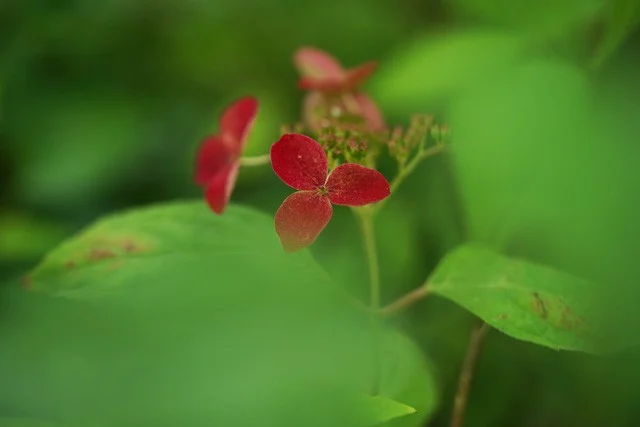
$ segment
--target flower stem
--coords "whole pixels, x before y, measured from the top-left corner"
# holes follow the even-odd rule
[[[427,148],[421,148],[415,156],[405,165],[399,169],[398,173],[390,184],[390,189],[392,195],[404,181],[415,169],[423,160],[441,152],[445,149],[445,144],[438,144]],[[377,213],[384,205],[388,199],[388,198],[381,201],[376,204],[374,213]]]
[[[371,315],[371,320],[372,356],[373,360],[372,367],[373,370],[372,395],[376,395],[379,393],[381,364],[380,359],[380,333],[378,325],[378,313],[380,309],[380,277],[378,256],[375,237],[373,208],[365,207],[356,211],[360,221],[367,261],[369,274],[369,308]]]
[[[374,227],[374,217],[369,212],[361,214],[361,223],[364,242],[369,272],[369,284],[370,296],[369,305],[372,310],[378,310],[380,306],[380,285],[379,268]]]
[[[395,301],[379,310],[379,314],[383,316],[389,316],[397,313],[410,306],[420,300],[426,297],[429,293],[428,283],[423,285],[404,295]]]
[[[270,163],[270,155],[268,154],[264,154],[266,155],[247,157],[241,157],[240,160],[240,164],[243,166],[258,166]]]
[[[489,329],[488,323],[481,323],[483,324],[475,328],[471,334],[464,362],[460,373],[458,387],[455,395],[451,422],[450,427],[462,427],[470,389],[471,382],[478,356],[480,352],[481,346]]]
[[[361,109],[355,97],[352,93],[346,93],[342,95],[342,101],[343,101],[347,111],[351,114],[358,116],[362,114]]]

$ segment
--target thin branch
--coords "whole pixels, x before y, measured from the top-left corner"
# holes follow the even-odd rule
[[[266,164],[270,163],[270,154],[266,154],[264,155],[249,157],[241,157],[240,160],[240,164],[243,166],[257,166]]]
[[[466,410],[471,383],[479,353],[483,342],[486,335],[490,329],[489,325],[483,322],[480,326],[476,327],[471,334],[464,362],[460,373],[457,391],[455,396],[450,427],[462,427]]]
[[[369,286],[370,296],[369,307],[371,318],[371,328],[372,346],[371,346],[373,362],[374,376],[372,384],[372,394],[376,395],[379,391],[380,373],[381,365],[379,353],[380,353],[380,333],[378,325],[377,314],[380,308],[380,276],[378,254],[377,250],[374,223],[374,217],[370,211],[364,210],[354,211],[360,221],[369,272]]]
[[[445,150],[445,144],[438,144],[428,148],[420,150],[405,166],[400,169],[395,177],[390,184],[390,191],[392,195],[394,193],[404,181],[422,161]],[[374,205],[374,214],[381,210],[389,198],[380,201]]]
[[[380,309],[379,313],[383,316],[388,316],[396,314],[420,300],[426,297],[429,293],[429,289],[427,283],[406,294],[395,301],[384,307]]]

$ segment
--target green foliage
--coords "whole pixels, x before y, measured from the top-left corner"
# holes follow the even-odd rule
[[[416,413],[384,424],[387,427],[417,427],[422,425],[433,416],[439,404],[440,397],[437,384],[434,377],[433,368],[419,347],[407,336],[392,330],[387,330],[383,336],[381,356],[380,394],[391,397],[416,409]],[[372,356],[368,356],[370,361]]]
[[[30,289],[56,296],[61,295],[77,297],[94,294],[117,294],[125,286],[152,286],[157,281],[186,280],[185,274],[201,281],[207,277],[201,270],[211,269],[217,272],[211,276],[212,283],[222,280],[245,258],[254,258],[265,266],[270,262],[280,263],[283,268],[312,269],[307,271],[309,277],[325,278],[321,269],[315,265],[307,252],[287,258],[282,253],[270,217],[247,209],[235,207],[227,214],[217,217],[213,215],[203,202],[169,204],[151,208],[135,210],[105,218],[75,237],[65,242],[48,255],[27,277]],[[206,256],[210,257],[206,264],[199,262]],[[221,270],[214,268],[210,263],[225,267]],[[191,265],[197,265],[196,270],[186,267]]]
[[[67,233],[65,227],[53,222],[31,217],[17,212],[6,212],[0,215],[0,261],[12,261],[31,260],[36,259],[44,254],[48,250],[64,238]]]
[[[634,263],[626,254],[638,251],[636,211],[640,205],[638,197],[638,172],[632,160],[638,153],[633,134],[609,118],[623,114],[626,107],[598,102],[598,95],[585,75],[574,67],[558,61],[530,59],[479,85],[453,101],[450,118],[456,142],[451,148],[454,171],[464,208],[468,238],[487,244],[501,251],[553,266],[598,284],[600,295],[632,292],[628,279],[637,275]],[[627,314],[631,320],[634,315],[630,310]],[[626,311],[617,309],[616,315]]]
[[[64,423],[58,423],[39,420],[35,419],[17,418],[6,418],[2,417],[0,420],[0,427],[74,427],[74,424]],[[86,427],[92,427],[92,425],[86,425]],[[79,425],[75,427],[80,427]]]
[[[575,350],[597,353],[607,352],[638,343],[634,334],[624,334],[624,341],[618,343],[616,330],[603,319],[596,289],[586,281],[556,270],[523,260],[508,258],[481,246],[467,245],[455,250],[444,259],[429,280],[432,291],[452,300],[477,315],[490,325],[513,337],[556,349]]]
[[[361,408],[362,416],[362,425],[369,426],[379,425],[380,424],[397,418],[406,416],[415,413],[415,409],[411,407],[381,396],[375,396],[373,397],[365,397],[364,399],[360,399],[353,405]]]
[[[393,57],[388,59],[375,80],[372,91],[381,104],[393,109],[397,113],[410,114],[446,97],[453,95],[480,81],[513,62],[522,52],[525,45],[523,40],[509,33],[474,30],[464,30],[433,36],[424,36],[403,48]]]
[[[447,0],[436,2],[315,2],[142,2],[81,0],[69,2],[5,2],[0,5],[0,32],[4,45],[0,72],[0,391],[0,427],[153,427],[217,425],[365,426],[414,408],[416,412],[386,421],[385,426],[440,425],[447,418],[474,313],[508,335],[490,332],[474,377],[466,425],[477,427],[536,425],[572,427],[638,424],[635,398],[640,392],[639,347],[598,358],[582,352],[552,352],[548,347],[599,352],[629,344],[640,326],[633,303],[637,300],[640,196],[637,61],[631,56],[637,44],[638,0],[543,0],[536,2],[497,0]],[[446,252],[467,239],[483,246],[464,246],[446,256],[432,277],[447,277],[433,289],[445,298],[427,298],[396,319],[407,336],[391,330],[385,339],[382,397],[353,399],[370,391],[369,317],[353,308],[323,270],[352,293],[366,300],[366,272],[361,241],[349,210],[339,209],[310,254],[283,257],[270,216],[233,205],[224,217],[214,217],[201,203],[167,204],[108,217],[58,247],[23,281],[32,291],[22,292],[13,278],[69,232],[103,214],[123,208],[202,194],[192,181],[194,148],[226,103],[241,94],[257,95],[262,108],[247,146],[249,155],[263,154],[276,139],[280,124],[295,122],[302,94],[297,89],[290,54],[300,45],[315,45],[333,53],[347,66],[375,59],[382,62],[369,87],[392,125],[416,112],[444,113],[454,142],[448,152],[424,163],[380,213],[376,228],[385,303],[419,285]],[[233,199],[272,213],[288,192],[267,168],[243,169]],[[573,334],[561,300],[591,329]]]
[[[424,420],[433,410],[435,387],[421,355],[408,344],[394,343],[392,353],[385,360],[394,370],[382,395],[402,403],[393,404],[381,399],[367,416],[359,405],[352,405],[352,393],[366,390],[356,385],[370,383],[373,373],[364,361],[371,349],[360,340],[367,316],[355,309],[306,252],[291,256],[282,251],[270,217],[249,209],[233,206],[222,216],[214,216],[201,201],[155,206],[109,216],[54,249],[29,275],[24,282],[29,291],[16,301],[14,313],[0,332],[6,345],[0,359],[11,393],[0,393],[2,400],[52,418],[71,420],[104,420],[117,425],[124,420],[138,420],[141,424],[158,422],[191,425],[201,419],[216,425],[252,425],[259,420],[263,425],[369,425],[362,422],[384,421],[413,412],[401,398],[418,410],[414,416]],[[38,386],[41,398],[34,402],[29,397]],[[124,373],[136,369],[135,379]]]
[[[591,63],[592,67],[599,67],[612,55],[615,50],[636,27],[640,22],[640,1],[636,0],[613,0],[608,3],[607,13],[606,15],[604,36],[600,41]]]
[[[602,8],[607,0],[550,0],[528,1],[493,0],[447,0],[461,17],[470,18],[479,23],[498,25],[536,37],[553,35],[557,36],[575,28],[593,18]]]
[[[147,135],[144,113],[126,96],[103,93],[57,93],[53,100],[45,98],[31,104],[18,106],[30,110],[29,123],[38,122],[37,127],[19,122],[22,117],[12,118],[13,126],[27,127],[20,147],[28,161],[20,171],[20,196],[25,200],[51,206],[61,203],[75,205],[93,200],[116,183],[131,166]]]

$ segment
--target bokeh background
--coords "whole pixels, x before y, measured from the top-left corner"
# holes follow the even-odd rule
[[[481,240],[511,254],[553,266],[597,282],[608,292],[627,295],[628,302],[638,301],[640,174],[637,169],[640,108],[638,1],[544,0],[529,2],[490,0],[393,0],[299,2],[291,0],[112,0],[0,1],[0,280],[9,287],[58,242],[108,212],[159,202],[202,197],[192,180],[193,157],[201,137],[216,129],[216,118],[228,102],[247,93],[258,97],[262,105],[246,154],[263,154],[278,137],[281,125],[297,121],[301,99],[291,58],[295,49],[305,44],[328,50],[350,67],[366,60],[380,60],[380,70],[364,88],[377,100],[390,123],[406,124],[411,113],[431,112],[452,128],[452,153],[427,160],[383,212],[378,225],[385,301],[390,301],[419,285],[447,251],[467,239]],[[559,352],[516,341],[493,331],[488,337],[478,368],[467,416],[467,426],[639,426],[640,367],[637,348],[602,356]],[[431,359],[442,395],[440,407],[430,426],[447,426],[452,397],[473,317],[451,303],[434,297],[420,303],[395,322],[413,336]],[[312,249],[317,260],[352,294],[366,297],[366,271],[356,224],[347,209],[336,209],[334,220]],[[243,170],[233,200],[272,214],[289,191],[267,167]]]

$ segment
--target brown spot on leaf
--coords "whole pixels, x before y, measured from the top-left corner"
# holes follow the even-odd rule
[[[549,313],[545,302],[537,292],[532,292],[532,303],[533,311],[543,319],[547,319]]]
[[[75,268],[76,267],[76,263],[73,261],[67,261],[66,263],[65,261],[64,267],[69,270],[71,270]]]
[[[32,282],[32,278],[31,277],[27,275],[28,276],[23,276],[20,280],[20,286],[26,289],[29,289]]]
[[[570,307],[563,302],[563,309],[561,313],[560,324],[562,328],[569,330],[579,330],[584,328],[584,323],[583,319],[576,315]]]
[[[108,270],[116,270],[120,268],[122,266],[122,262],[118,260],[119,261],[115,261],[109,264],[108,268],[110,269]]]
[[[498,320],[504,320],[508,319],[508,315],[504,314],[500,314],[499,316],[498,314]]]
[[[94,249],[90,252],[89,256],[90,260],[95,261],[97,261],[112,258],[116,256],[115,253],[109,250],[103,249]]]
[[[137,244],[130,240],[126,240],[123,244],[123,250],[127,253],[135,253],[140,251],[144,249],[142,246]]]

